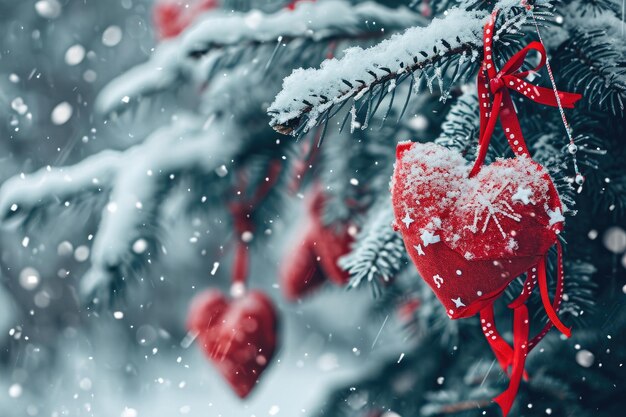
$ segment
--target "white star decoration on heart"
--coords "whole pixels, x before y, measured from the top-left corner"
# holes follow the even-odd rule
[[[530,198],[532,194],[532,190],[529,188],[518,187],[516,193],[512,195],[511,199],[513,200],[511,201],[520,201],[525,205],[527,205],[531,203],[534,204],[534,203]]]
[[[409,215],[408,211],[405,216],[401,221],[405,224],[406,228],[408,229],[409,227],[414,221]]]
[[[560,208],[558,207],[553,211],[546,207],[546,211],[549,217],[549,226],[552,226],[557,223],[562,222],[565,220],[564,216],[563,216]]]
[[[423,256],[426,254],[424,252],[421,245],[414,245],[415,250],[417,251],[418,255]]]
[[[465,304],[462,302],[460,297],[459,297],[455,299],[451,299],[452,303],[453,301],[455,305],[455,307],[459,308],[461,307],[465,307]]]
[[[433,233],[429,231],[425,230],[426,231],[423,231],[421,235],[421,239],[423,242],[424,246],[427,246],[435,243],[440,242],[440,236]]]

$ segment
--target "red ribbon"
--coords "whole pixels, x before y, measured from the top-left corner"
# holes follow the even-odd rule
[[[505,416],[506,416],[514,401],[522,378],[529,379],[524,369],[526,356],[539,342],[553,326],[557,327],[565,336],[569,337],[572,331],[559,320],[557,313],[562,300],[563,286],[562,247],[557,240],[557,280],[554,300],[550,302],[548,291],[548,284],[545,265],[547,258],[543,259],[533,268],[529,271],[521,293],[508,307],[514,311],[514,341],[512,347],[505,341],[496,329],[493,304],[489,305],[480,311],[481,325],[486,338],[504,372],[510,376],[510,384],[506,391],[494,399],[500,406]],[[537,283],[539,284],[542,301],[549,319],[548,323],[544,327],[533,339],[529,341],[529,321],[526,303]],[[508,369],[512,366],[511,373]]]
[[[530,83],[524,79],[532,72],[536,72],[546,64],[546,50],[541,42],[533,42],[517,53],[497,72],[493,57],[493,43],[494,27],[498,11],[496,8],[484,30],[484,59],[477,78],[477,84],[480,113],[480,131],[478,155],[469,177],[476,175],[483,164],[496,123],[499,118],[508,142],[516,155],[529,155],[509,90],[515,91],[529,99],[538,103],[555,107],[559,105],[552,89],[537,86]],[[540,53],[540,63],[532,71],[520,71],[523,64],[529,52],[534,50]],[[575,103],[582,97],[580,94],[558,91],[561,105],[566,108],[573,108]]]
[[[266,180],[257,189],[251,199],[244,201],[234,202],[230,204],[230,209],[233,219],[233,224],[237,237],[237,245],[235,251],[232,279],[232,284],[239,283],[245,285],[247,279],[249,268],[248,245],[241,239],[244,232],[254,232],[254,224],[251,219],[251,214],[254,209],[269,192],[276,182],[282,169],[280,161],[276,160],[270,162],[268,169]],[[245,188],[245,181],[241,180],[241,189]]]

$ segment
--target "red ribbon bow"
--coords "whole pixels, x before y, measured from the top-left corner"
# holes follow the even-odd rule
[[[476,175],[483,164],[491,137],[499,118],[506,137],[511,147],[516,155],[529,155],[509,90],[515,91],[529,99],[538,103],[555,107],[559,106],[555,93],[552,89],[536,86],[525,80],[528,75],[536,72],[546,64],[546,52],[542,42],[532,42],[523,49],[515,54],[503,67],[500,71],[496,70],[493,58],[493,43],[494,27],[498,10],[494,10],[490,20],[486,25],[484,32],[484,60],[477,79],[477,84],[480,112],[480,131],[478,156],[472,169],[470,176]],[[567,108],[573,108],[575,103],[582,97],[580,94],[558,91],[561,106]],[[540,53],[540,62],[533,70],[519,71],[524,63],[529,52],[534,50]]]
[[[549,106],[571,108],[583,96],[575,93],[562,92],[534,85],[524,79],[529,75],[541,69],[546,63],[546,50],[541,42],[533,42],[517,53],[497,72],[493,58],[493,46],[494,27],[498,11],[496,8],[484,30],[484,59],[477,78],[477,82],[480,111],[480,131],[478,155],[469,177],[477,174],[484,162],[489,144],[497,121],[500,120],[506,139],[516,155],[530,157],[509,90],[516,91],[532,101]],[[506,416],[514,401],[522,378],[527,378],[524,368],[526,357],[530,351],[545,336],[553,325],[569,338],[571,332],[559,319],[557,313],[562,298],[563,286],[562,253],[561,246],[557,240],[557,273],[556,292],[553,302],[549,297],[545,263],[546,259],[542,259],[536,266],[529,271],[521,295],[508,306],[514,311],[513,330],[514,338],[512,347],[496,331],[493,303],[480,311],[481,322],[489,343],[501,367],[510,377],[510,387],[494,399]],[[538,282],[543,304],[549,318],[548,322],[536,337],[529,339],[530,330],[528,309],[525,303]],[[529,52],[534,50],[540,53],[540,62],[533,70],[520,71]]]

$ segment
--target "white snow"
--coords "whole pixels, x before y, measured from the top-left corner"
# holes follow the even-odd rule
[[[120,43],[122,39],[123,35],[122,29],[118,26],[113,25],[108,27],[104,30],[102,36],[102,43],[106,46],[113,47]]]
[[[101,91],[97,98],[95,106],[97,111],[104,115],[119,107],[122,103],[127,104],[129,100],[125,100],[126,97],[133,98],[159,91],[172,85],[179,73],[181,66],[178,59],[179,53],[179,46],[176,40],[162,42],[155,50],[148,62],[138,65],[112,81]]]
[[[217,167],[230,160],[240,144],[228,126],[215,126],[215,130],[206,131],[202,129],[205,120],[189,116],[179,116],[172,124],[157,130],[141,144],[122,152],[106,151],[85,159],[74,166],[58,168],[47,167],[32,174],[13,177],[0,186],[0,213],[6,214],[19,209],[30,210],[53,199],[64,201],[87,192],[100,192],[104,189],[112,189],[109,202],[103,210],[99,231],[92,243],[91,249],[86,246],[78,247],[73,254],[79,263],[91,259],[91,269],[86,275],[82,283],[83,290],[87,293],[106,285],[110,277],[108,271],[122,264],[132,249],[144,250],[138,230],[145,220],[145,216],[160,203],[154,198],[165,174],[192,169],[198,169],[204,172],[213,172]],[[27,274],[20,280],[25,287],[33,288],[39,283],[27,277],[34,274]],[[141,211],[137,207],[137,201],[141,202]],[[230,137],[226,142],[224,136]]]
[[[53,19],[58,17],[61,13],[62,7],[58,0],[40,0],[35,3],[35,10],[41,17],[49,19]]]
[[[65,56],[65,61],[68,65],[73,66],[80,64],[83,60],[85,56],[86,52],[84,47],[79,44],[75,44],[67,49]]]
[[[67,102],[62,102],[57,104],[52,111],[51,116],[51,120],[53,124],[58,125],[62,125],[66,123],[71,117],[73,113],[73,109],[71,105]]]
[[[179,37],[165,41],[158,45],[148,62],[137,66],[114,80],[103,89],[96,102],[96,110],[105,115],[120,107],[122,99],[126,97],[133,99],[172,87],[180,75],[196,76],[195,81],[201,84],[205,82],[212,64],[229,51],[223,47],[231,46],[237,50],[244,44],[253,42],[275,44],[278,38],[294,37],[318,40],[332,36],[360,34],[367,30],[380,31],[383,27],[400,28],[409,27],[423,22],[424,18],[405,7],[393,9],[369,2],[353,6],[344,1],[333,0],[324,2],[306,2],[299,4],[295,11],[282,10],[272,14],[265,14],[258,11],[252,11],[248,13],[226,13],[215,11],[210,11],[201,16],[185,31]],[[191,52],[208,46],[218,48],[202,59],[194,60],[187,57]],[[364,22],[372,22],[364,27]]]

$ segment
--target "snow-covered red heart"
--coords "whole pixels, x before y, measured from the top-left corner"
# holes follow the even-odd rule
[[[197,334],[199,342],[205,354],[214,364],[240,398],[245,398],[252,390],[274,355],[277,343],[277,316],[272,302],[262,292],[252,291],[238,298],[229,301],[219,290],[208,290],[195,298],[190,308],[187,325],[189,330]]]
[[[562,205],[552,180],[545,169],[528,157],[521,156],[511,159],[499,159],[490,165],[482,167],[478,174],[470,178],[470,167],[459,153],[436,144],[403,142],[398,145],[396,166],[391,185],[395,220],[394,227],[401,232],[407,251],[423,279],[429,284],[452,318],[468,317],[475,314],[500,294],[514,278],[532,269],[555,243],[563,226]]]

